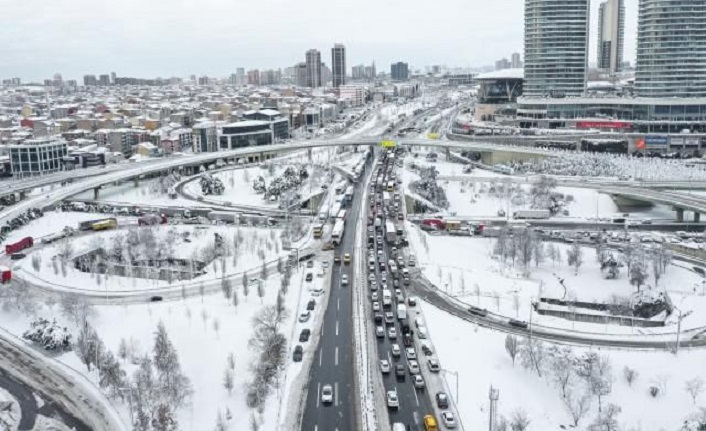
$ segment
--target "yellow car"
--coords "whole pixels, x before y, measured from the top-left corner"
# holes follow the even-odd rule
[[[350,264],[351,260],[351,255],[349,253],[345,253],[343,259],[344,263],[349,264]]]

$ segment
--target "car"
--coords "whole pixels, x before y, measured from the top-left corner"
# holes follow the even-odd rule
[[[343,286],[347,286],[348,284],[348,278],[347,274],[343,274],[341,277],[341,285]]]
[[[401,351],[400,346],[396,343],[392,343],[391,348],[391,355],[396,358],[400,357]]]
[[[413,376],[413,383],[416,389],[422,389],[425,387],[425,383],[422,376],[417,374]]]
[[[371,296],[371,300],[374,301],[378,301],[379,297],[378,299],[378,294],[375,290],[374,292],[372,292]]]
[[[309,272],[308,274],[307,272],[305,279],[307,282],[311,282],[313,279],[313,273]]]
[[[336,264],[340,264],[341,262],[340,257],[338,256],[334,256],[334,263]]]
[[[403,256],[398,256],[397,261],[398,266],[399,268],[403,268],[405,266],[405,262]]]
[[[381,307],[380,308],[380,303],[377,301],[373,301],[372,303],[372,307],[373,311],[380,311]]]
[[[398,365],[395,365],[395,373],[398,378],[404,378],[406,374],[406,371],[404,365],[400,364],[396,364]]]
[[[10,259],[13,260],[20,260],[25,258],[26,256],[26,254],[22,253],[14,253],[10,255]]]
[[[343,257],[343,262],[346,264],[350,264],[351,262],[351,255],[349,253],[345,253]]]
[[[311,294],[311,295],[316,297],[322,295],[324,292],[323,287],[319,286],[316,287],[310,290]]]
[[[444,392],[437,392],[436,396],[435,397],[437,405],[439,409],[445,409],[449,407],[449,403],[447,394]]]
[[[420,344],[422,352],[427,356],[431,356],[433,353],[429,345],[426,341],[422,341]]]
[[[427,362],[429,370],[432,372],[437,373],[440,371],[440,366],[438,360],[434,358],[430,358]]]
[[[411,267],[414,267],[416,264],[416,260],[414,256],[412,255],[410,255],[408,259],[408,261],[407,265]]]
[[[376,291],[378,289],[377,282],[376,280],[372,280],[369,284],[370,284],[370,290],[372,291]]]
[[[323,251],[327,251],[332,250],[335,248],[334,244],[330,242],[327,242],[323,244],[322,249]]]
[[[388,408],[396,409],[399,408],[399,400],[396,391],[388,391],[387,394],[387,402]]]
[[[391,311],[387,311],[386,313],[385,311],[385,319],[386,323],[390,324],[394,324],[394,315]]]
[[[322,403],[327,404],[329,404],[333,402],[333,390],[331,385],[327,384],[322,387],[321,399]]]
[[[311,299],[307,304],[307,310],[311,311],[314,310],[316,303],[314,299]]]
[[[372,272],[370,273],[368,278],[370,282],[374,282],[376,279],[374,272]]]
[[[309,340],[311,332],[310,329],[303,329],[300,334],[299,339],[300,342],[306,342]]]
[[[376,336],[379,338],[384,338],[385,334],[384,328],[381,326],[376,326],[375,333],[376,331]]]
[[[409,360],[408,363],[409,370],[410,374],[414,375],[415,374],[419,374],[420,372],[420,370],[418,362],[415,360]]]
[[[397,217],[398,221],[403,221],[404,219],[404,217],[402,213],[399,213]]]
[[[322,267],[325,269],[329,267],[330,265],[330,264],[328,260],[324,260],[323,262],[322,260]]]
[[[399,303],[404,303],[404,298],[402,293],[400,289],[395,289],[395,293],[396,299]]]
[[[371,223],[368,227],[368,232],[371,233],[374,231],[374,228]],[[372,221],[370,220],[367,222],[372,223]]]
[[[405,353],[408,360],[415,359],[416,359],[416,353],[413,347],[408,347],[405,349]]]
[[[385,359],[381,359],[383,360],[380,360],[380,364],[381,372],[384,374],[389,374],[391,369],[389,361]]]
[[[152,296],[150,299],[151,302],[161,302],[163,300],[162,296]]]
[[[417,298],[413,296],[410,296],[407,301],[408,305],[412,307],[416,306],[417,302]]]
[[[304,323],[308,321],[310,319],[311,315],[310,311],[306,311],[306,312],[301,313],[298,320],[299,320],[300,323]]]
[[[369,266],[369,271],[374,273],[375,271],[375,267],[374,263],[371,263]]]
[[[303,349],[301,345],[297,345],[294,350],[293,355],[293,361],[296,362],[301,362],[303,355]]]
[[[455,417],[451,411],[443,411],[441,414],[442,420],[446,428],[450,428],[451,429],[456,428],[457,424]]]
[[[306,267],[309,268],[313,268],[314,266],[314,261],[310,259],[310,260],[307,261],[307,263]]]
[[[396,327],[393,326],[388,328],[388,338],[391,339],[396,339],[397,337],[397,332]]]

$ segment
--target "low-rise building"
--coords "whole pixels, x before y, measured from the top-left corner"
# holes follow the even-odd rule
[[[63,169],[63,164],[62,159],[67,155],[67,143],[63,140],[47,138],[43,139],[29,139],[20,144],[9,145],[11,169],[13,176],[18,178],[34,176],[57,172]]]

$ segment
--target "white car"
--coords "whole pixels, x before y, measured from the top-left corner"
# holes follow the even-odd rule
[[[372,304],[373,311],[380,311],[380,303],[378,301],[374,301]]]
[[[387,394],[387,402],[388,408],[395,408],[395,409],[399,408],[399,400],[396,391],[388,391]]]
[[[369,280],[370,282],[374,282],[376,279],[375,275],[374,273],[370,273],[369,276]]]
[[[298,320],[301,323],[307,322],[310,319],[311,315],[310,311],[306,311],[306,312],[301,313]]]
[[[373,291],[377,290],[377,282],[376,280],[372,280],[371,282],[370,280],[370,290]]]
[[[321,399],[322,403],[327,404],[329,404],[333,402],[333,390],[331,385],[327,384],[323,386],[322,390]]]
[[[446,428],[456,428],[457,424],[455,417],[451,411],[443,411],[441,414],[442,419]]]
[[[376,330],[376,335],[378,338],[382,338],[385,336],[385,332],[383,327],[381,326],[376,326],[375,332]]]
[[[397,337],[397,331],[395,327],[393,326],[388,328],[388,338],[391,339],[396,339]]]
[[[390,364],[387,359],[382,359],[381,361],[380,359],[380,364],[381,372],[384,374],[388,374],[390,371]]]
[[[341,285],[343,286],[347,286],[348,284],[348,276],[345,274],[344,273],[341,277]]]
[[[409,370],[410,374],[414,375],[420,373],[420,370],[418,362],[415,360],[409,360],[408,362]]]
[[[417,374],[413,376],[413,383],[416,389],[421,389],[425,387],[425,383],[422,376],[418,374]]]
[[[372,292],[371,297],[372,301],[378,301],[378,294],[375,290],[375,292]]]
[[[406,352],[406,356],[408,360],[411,359],[416,359],[416,353],[413,347],[407,347],[405,351]]]
[[[397,343],[393,343],[391,346],[391,353],[393,357],[399,357],[401,353],[400,347]]]
[[[324,268],[328,268],[329,266],[330,265],[328,260],[324,260],[323,262],[322,260],[322,267]]]

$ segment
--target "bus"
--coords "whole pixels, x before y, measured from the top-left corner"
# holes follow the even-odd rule
[[[387,186],[386,188],[388,192],[394,192],[395,186],[395,185],[394,181],[389,181],[387,182]]]
[[[117,228],[117,222],[115,219],[111,218],[111,219],[102,220],[92,224],[91,226],[92,230],[96,231]]]
[[[354,190],[353,186],[348,186],[345,192],[345,200],[350,203],[351,202],[353,198]]]
[[[346,215],[346,210],[342,209],[337,213],[336,219],[344,220]]]
[[[340,213],[341,209],[341,205],[340,202],[336,202],[333,206],[331,211],[330,214],[330,215],[335,217],[336,216]],[[335,218],[331,221],[335,223]]]
[[[343,236],[345,225],[345,221],[342,219],[337,219],[337,220],[333,228],[332,235],[332,241],[335,245],[339,245],[341,243]]]
[[[313,228],[313,235],[315,239],[317,239],[321,238],[323,234],[324,226],[323,224],[315,224]]]

